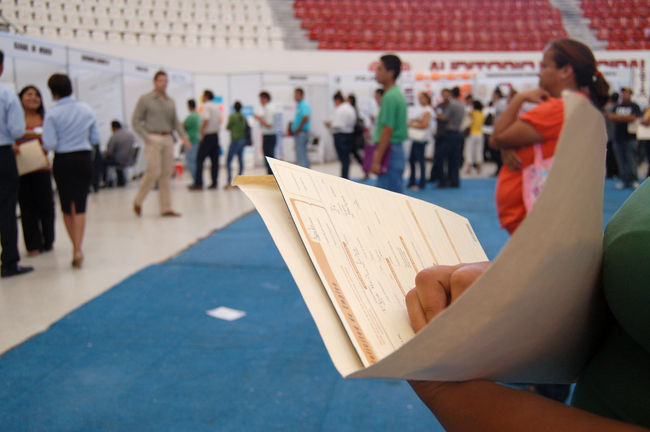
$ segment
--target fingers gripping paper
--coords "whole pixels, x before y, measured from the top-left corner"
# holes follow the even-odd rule
[[[565,93],[565,124],[556,150],[555,163],[538,202],[488,271],[462,296],[416,336],[410,328],[403,295],[413,286],[416,272],[429,265],[485,260],[485,256],[467,220],[439,207],[400,195],[299,168],[279,161],[270,160],[275,177],[239,178],[235,181],[255,204],[295,279],[337,369],[344,376],[452,380],[483,378],[512,382],[557,382],[573,380],[593,349],[599,330],[601,303],[596,286],[600,267],[602,235],[602,211],[605,132],[601,114],[582,96]]]

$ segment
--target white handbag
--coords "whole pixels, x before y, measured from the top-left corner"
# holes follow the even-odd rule
[[[408,136],[411,141],[413,141],[422,142],[427,141],[427,135],[428,129],[409,127],[408,130]]]

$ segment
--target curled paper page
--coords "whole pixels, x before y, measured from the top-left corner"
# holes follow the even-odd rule
[[[430,258],[424,255],[430,250],[432,263],[442,264],[483,260],[482,250],[472,242],[473,231],[458,216],[436,207],[429,217],[438,218],[443,230],[436,234],[435,227],[423,227],[422,231],[436,237],[435,248],[417,240],[417,231],[403,236],[387,255],[388,274],[374,286],[364,285],[365,273],[356,254],[372,254],[375,249],[354,248],[343,240],[342,257],[332,256],[333,262],[348,261],[338,270],[316,255],[336,252],[323,246],[339,235],[325,221],[323,210],[294,197],[301,193],[316,201],[324,197],[309,196],[329,186],[320,173],[306,182],[302,172],[292,178],[291,168],[278,161],[270,161],[278,182],[269,176],[262,179],[240,178],[235,181],[255,204],[299,287],[334,363],[343,376],[457,381],[481,378],[512,382],[567,382],[573,380],[592,352],[601,332],[603,304],[598,287],[602,242],[602,208],[606,135],[602,115],[580,94],[564,93],[565,121],[556,151],[554,164],[542,193],[534,207],[487,272],[452,305],[415,336],[407,331],[408,319],[405,310],[390,312],[388,320],[375,325],[381,314],[363,313],[376,333],[377,339],[359,337],[364,319],[350,320],[346,305],[337,300],[336,287],[341,281],[362,286],[356,291],[370,295],[378,288],[388,293],[411,288],[404,276],[422,268]],[[386,213],[397,213],[395,220],[409,218],[395,205],[383,208]],[[384,305],[391,294],[369,297],[371,303]],[[419,210],[414,209],[415,226],[429,218],[419,217]],[[352,211],[343,207],[324,210],[341,212]],[[349,181],[349,188],[368,188]],[[385,289],[392,272],[393,286]],[[360,193],[373,194],[366,189],[359,189]],[[393,227],[386,224],[387,236]],[[336,194],[337,186],[327,193]],[[378,194],[393,194],[378,190]]]

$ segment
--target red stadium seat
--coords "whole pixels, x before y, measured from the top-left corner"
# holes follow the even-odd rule
[[[482,0],[294,0],[294,15],[302,20],[301,27],[309,30],[309,39],[318,40],[320,49],[468,50],[484,51],[505,50],[541,50],[548,41],[554,38],[566,36],[566,31],[562,25],[560,11],[552,6],[549,0],[493,0],[489,2]],[[600,40],[608,41],[610,49],[646,49],[650,38],[650,5],[647,0],[581,0],[579,4]]]

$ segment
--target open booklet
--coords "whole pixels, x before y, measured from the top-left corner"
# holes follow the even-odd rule
[[[565,123],[556,151],[555,162],[543,192],[535,206],[487,272],[455,302],[415,336],[408,318],[403,296],[413,287],[416,273],[431,265],[482,261],[487,259],[467,219],[440,207],[416,199],[269,159],[274,176],[238,177],[235,182],[253,202],[264,221],[299,288],[335,366],[343,376],[441,380],[493,379],[508,382],[560,382],[573,380],[592,351],[601,331],[602,303],[597,286],[601,257],[603,184],[605,137],[602,115],[583,97],[569,92],[563,96],[565,104]]]

